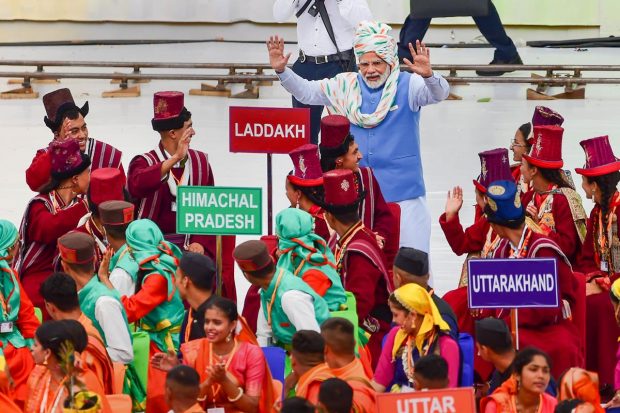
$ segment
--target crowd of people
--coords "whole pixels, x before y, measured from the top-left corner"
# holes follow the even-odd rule
[[[410,47],[409,73],[398,70],[397,44],[384,24],[364,20],[357,28],[353,48],[360,73],[344,72],[332,78],[309,82],[288,69],[283,39],[273,36],[267,43],[270,61],[284,87],[301,103],[326,105],[331,114],[320,119],[320,144],[306,144],[290,152],[293,169],[284,179],[290,207],[276,214],[276,235],[237,244],[234,237],[225,237],[217,260],[215,236],[176,234],[177,193],[179,186],[214,186],[216,181],[206,153],[191,148],[192,119],[181,92],[155,92],[151,125],[160,140],[154,149],[132,158],[125,173],[120,150],[88,136],[88,104],[77,106],[68,88],[44,95],[45,125],[52,131],[52,143],[37,152],[26,172],[27,185],[38,194],[29,201],[20,226],[0,219],[0,404],[3,412],[58,413],[66,409],[97,411],[195,412],[376,412],[377,395],[388,392],[410,392],[458,387],[474,387],[481,412],[602,411],[602,402],[620,405],[620,365],[611,361],[618,351],[620,294],[620,241],[618,230],[620,165],[606,136],[583,140],[585,166],[574,171],[582,177],[581,188],[596,205],[588,216],[562,159],[563,116],[548,108],[537,106],[531,121],[518,128],[509,150],[500,148],[480,152],[481,172],[473,181],[477,205],[474,224],[464,229],[459,217],[464,191],[457,186],[449,192],[439,223],[454,254],[481,259],[552,258],[558,267],[558,307],[521,309],[517,323],[510,308],[469,309],[467,264],[454,278],[455,289],[441,298],[433,291],[429,260],[430,214],[426,205],[418,126],[421,106],[440,102],[450,93],[446,80],[432,70],[429,51],[422,42]],[[251,286],[239,315],[233,271],[235,264]]]

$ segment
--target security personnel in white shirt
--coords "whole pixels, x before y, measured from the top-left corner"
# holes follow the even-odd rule
[[[299,57],[291,69],[300,76],[308,80],[318,80],[332,77],[344,71],[355,71],[355,57],[352,51],[352,45],[356,27],[362,20],[372,20],[372,16],[366,0],[275,0],[273,8],[274,19],[281,23],[288,21],[292,16],[297,15],[297,35],[299,50]],[[323,106],[302,104],[293,97],[293,107],[311,108],[311,142],[317,144]],[[319,12],[323,5],[327,11],[337,49],[331,37]]]

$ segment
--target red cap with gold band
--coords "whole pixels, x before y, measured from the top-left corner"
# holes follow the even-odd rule
[[[273,259],[269,254],[266,244],[257,240],[250,240],[252,241],[247,241],[237,246],[233,252],[233,257],[241,270],[245,272],[253,272],[261,270],[273,263]]]
[[[58,243],[58,247],[62,261],[69,264],[85,264],[93,261],[95,256],[95,246],[94,239],[89,235],[76,231],[72,231],[59,238]]]
[[[110,201],[105,201],[99,205],[99,213],[100,219],[103,225],[111,225],[111,226],[128,224],[134,220],[134,205],[125,201],[112,200]]]
[[[318,146],[313,144],[305,144],[289,152],[294,168],[291,174],[286,177],[290,182],[298,186],[305,187],[311,187],[323,185],[323,180],[322,171],[320,163]]]

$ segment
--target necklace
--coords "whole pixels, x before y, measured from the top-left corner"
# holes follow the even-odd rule
[[[364,228],[362,221],[360,221],[351,227],[343,236],[340,240],[336,247],[336,252],[335,256],[337,271],[342,274],[343,266],[343,262],[346,252],[348,245],[356,234]]]

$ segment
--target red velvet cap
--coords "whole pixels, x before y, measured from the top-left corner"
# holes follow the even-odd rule
[[[95,246],[94,240],[91,236],[81,232],[73,231],[64,235],[58,239],[58,247],[61,259],[65,262],[71,264],[84,264],[93,261],[95,256],[94,250]]]
[[[562,140],[564,129],[559,126],[552,126],[536,126],[533,128],[534,140],[529,155],[522,155],[527,162],[538,167],[552,169],[557,169],[563,167],[562,152]]]
[[[42,98],[46,113],[44,120],[45,124],[53,131],[56,131],[60,125],[60,119],[64,113],[65,113],[69,110],[74,109],[78,110],[85,118],[89,111],[88,101],[81,108],[77,107],[70,91],[68,88],[62,88],[46,94]]]
[[[102,203],[98,206],[100,219],[103,225],[123,225],[132,222],[134,217],[134,205],[128,202],[120,200],[110,200]]]
[[[331,206],[348,206],[355,205],[359,200],[359,196],[353,172],[347,169],[331,170],[323,174],[326,207]]]
[[[51,157],[49,151],[45,150],[39,150],[37,153],[26,173],[26,181],[30,189],[34,192],[39,192],[51,181]]]
[[[313,144],[305,144],[291,151],[289,154],[293,163],[294,168],[292,174],[288,176],[289,181],[296,185],[305,187],[322,185],[323,181],[322,173],[319,156],[318,146]]]
[[[61,142],[56,140],[51,142],[48,149],[51,159],[51,174],[58,179],[64,179],[82,172],[90,165],[90,159],[88,155],[81,153],[79,143],[76,139],[68,139]]]
[[[584,150],[586,157],[586,162],[584,168],[576,168],[575,170],[577,173],[585,176],[592,177],[604,175],[620,170],[620,159],[616,158],[609,142],[608,136],[601,136],[581,141],[580,144]]]
[[[472,181],[477,189],[483,193],[486,193],[488,187],[491,182],[503,180],[508,180],[512,178],[508,157],[508,150],[505,148],[499,148],[491,150],[478,153],[481,164],[481,172],[477,180]]]
[[[320,122],[321,134],[320,144],[321,148],[336,148],[342,145],[350,130],[350,123],[348,119],[341,115],[328,115],[330,116],[323,117]]]
[[[552,126],[562,126],[564,119],[560,114],[551,109],[547,107],[541,106],[536,106],[532,119],[532,124],[534,127],[537,126],[554,125]]]
[[[125,185],[125,177],[118,168],[99,168],[92,172],[91,171],[90,179],[89,192],[91,201],[96,205],[98,205],[104,202],[113,200],[122,201],[125,199],[123,190]]]
[[[242,271],[247,272],[259,271],[274,262],[268,251],[266,244],[257,240],[250,240],[252,241],[247,241],[237,246],[233,252],[233,257],[236,262]]]
[[[154,94],[153,102],[154,112],[154,116],[153,120],[163,120],[178,117],[182,112],[184,105],[184,96],[183,92],[175,91],[161,91]]]

